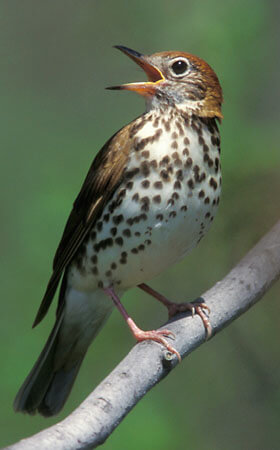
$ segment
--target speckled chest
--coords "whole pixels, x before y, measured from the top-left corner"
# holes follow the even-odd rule
[[[126,289],[154,277],[170,265],[183,258],[200,240],[209,228],[215,214],[219,200],[221,183],[220,164],[220,140],[218,130],[214,121],[209,122],[195,117],[189,118],[173,112],[172,114],[162,114],[148,113],[135,121],[131,127],[132,146],[122,182],[90,233],[86,244],[71,269],[72,280],[79,288],[88,289],[113,285]]]

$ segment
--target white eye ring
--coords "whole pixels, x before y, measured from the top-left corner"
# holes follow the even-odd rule
[[[170,67],[171,70],[173,75],[174,75],[177,77],[181,77],[185,75],[188,71],[189,69],[189,65],[188,60],[182,57],[177,57],[179,58],[174,59],[171,64]]]

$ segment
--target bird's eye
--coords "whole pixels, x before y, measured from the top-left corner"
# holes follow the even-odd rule
[[[186,61],[184,60],[179,59],[172,64],[171,68],[175,75],[183,75],[188,69],[188,65]]]

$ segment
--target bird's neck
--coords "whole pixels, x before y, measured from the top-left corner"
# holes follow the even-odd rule
[[[201,117],[205,116],[201,113],[202,111],[202,104],[198,101],[183,101],[185,102],[175,104],[175,103],[166,98],[160,98],[156,96],[146,98],[146,113],[151,112],[155,114],[171,114],[169,115],[178,114],[184,117],[189,117],[194,116]]]

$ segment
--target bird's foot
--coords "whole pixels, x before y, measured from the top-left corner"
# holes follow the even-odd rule
[[[138,342],[141,342],[147,340],[151,340],[157,342],[161,344],[171,353],[175,354],[181,363],[181,357],[178,351],[171,345],[168,342],[165,338],[165,336],[170,336],[174,338],[176,336],[171,331],[167,329],[159,330],[155,330],[145,331],[139,328],[130,317],[127,322],[133,335]]]
[[[206,341],[210,338],[212,334],[212,327],[209,320],[208,316],[210,312],[210,308],[203,302],[187,302],[177,303],[168,301],[168,304],[166,304],[168,311],[169,318],[173,317],[178,313],[189,311],[192,313],[192,318],[196,313],[201,319],[205,328],[206,334]]]
[[[128,314],[117,295],[114,290],[115,289],[111,288],[105,288],[104,291],[108,296],[110,296],[116,306],[126,321],[135,339],[139,342],[146,340],[151,340],[160,343],[171,353],[175,354],[181,363],[181,357],[175,348],[172,347],[164,337],[165,336],[172,336],[174,339],[175,335],[171,331],[166,329],[162,330],[158,330],[144,331],[137,326],[133,320]]]
[[[186,302],[180,303],[172,302],[164,296],[156,291],[146,284],[143,283],[137,286],[155,298],[163,304],[168,310],[169,319],[170,318],[181,312],[191,311],[193,317],[196,313],[200,317],[203,323],[206,333],[206,341],[210,338],[212,334],[212,327],[209,320],[208,315],[210,312],[210,308],[203,302],[198,301],[192,302]]]

